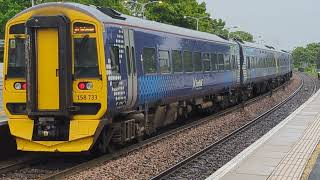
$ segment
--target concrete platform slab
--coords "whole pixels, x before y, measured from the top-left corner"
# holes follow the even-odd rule
[[[261,138],[238,155],[228,163],[206,179],[220,179],[224,180],[235,179],[294,179],[300,179],[308,161],[320,140],[320,91],[319,91],[305,103],[282,122]]]

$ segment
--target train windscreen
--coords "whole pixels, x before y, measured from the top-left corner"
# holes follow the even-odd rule
[[[26,77],[25,76],[25,69],[26,65],[25,56],[25,50],[24,39],[20,38],[16,38],[14,39],[10,39],[9,41],[9,45],[8,64],[8,68],[7,77],[18,78]]]
[[[74,41],[74,51],[75,63],[74,67],[75,73],[75,77],[79,78],[94,77],[99,77],[99,73],[98,60],[97,50],[96,39],[94,38],[89,38],[89,36],[86,36],[82,38],[75,38]]]

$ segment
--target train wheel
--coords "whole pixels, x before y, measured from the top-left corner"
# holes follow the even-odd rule
[[[91,152],[93,154],[99,155],[104,154],[111,153],[115,152],[115,149],[111,142],[111,140],[113,133],[113,128],[109,127],[105,127],[102,131],[98,140],[95,146]]]

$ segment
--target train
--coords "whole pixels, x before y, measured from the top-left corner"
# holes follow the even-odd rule
[[[3,75],[4,76],[3,103],[8,119],[9,128],[16,141],[18,150],[40,152],[108,152],[115,146],[121,146],[135,142],[154,134],[159,130],[184,119],[194,112],[214,113],[231,106],[245,101],[255,96],[273,89],[292,78],[292,59],[290,53],[269,46],[236,40],[230,40],[211,34],[146,20],[122,14],[110,8],[98,7],[66,2],[42,4],[26,9],[8,21],[6,26]]]

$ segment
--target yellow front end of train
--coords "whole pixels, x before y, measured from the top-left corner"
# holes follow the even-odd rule
[[[83,11],[66,6],[56,5],[41,5],[24,11],[16,16],[7,23],[5,42],[3,100],[5,111],[9,118],[8,122],[11,134],[15,137],[18,150],[27,151],[60,152],[77,152],[88,151],[93,145],[107,121],[104,116],[107,110],[107,94],[104,45],[103,39],[104,25],[93,16]]]

